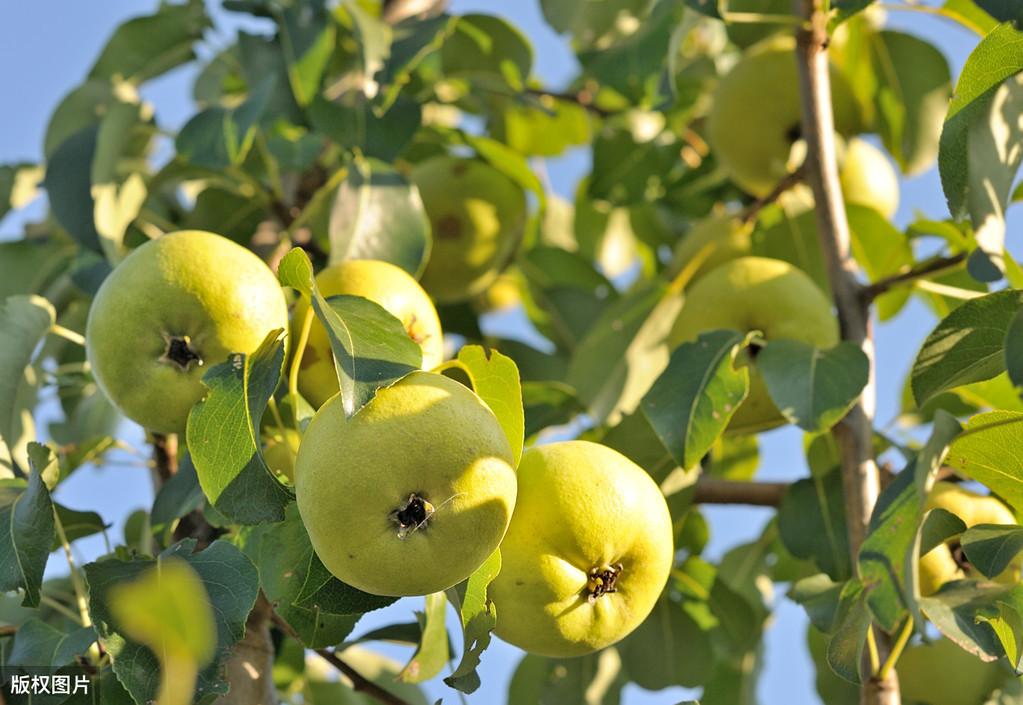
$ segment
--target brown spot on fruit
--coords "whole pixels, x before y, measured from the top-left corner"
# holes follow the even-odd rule
[[[434,225],[434,234],[439,238],[445,240],[455,240],[462,237],[462,223],[460,219],[453,215],[445,215],[437,219]]]

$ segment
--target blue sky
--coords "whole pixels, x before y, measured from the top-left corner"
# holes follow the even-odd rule
[[[0,93],[6,96],[0,142],[0,163],[40,159],[47,118],[62,96],[82,79],[104,41],[117,24],[130,16],[150,12],[158,3],[138,0],[104,0],[100,2],[38,0],[8,4],[0,32]],[[766,664],[759,687],[762,702],[801,705],[819,702],[813,687],[813,672],[804,648],[806,622],[802,609],[783,599],[779,590],[777,610],[766,634]],[[106,520],[116,522],[111,534],[119,537],[124,517],[134,509],[150,506],[152,495],[150,481],[137,456],[119,452],[106,467],[83,469],[61,487],[57,498],[75,508],[99,510]],[[876,327],[878,402],[878,423],[883,427],[896,415],[902,382],[923,338],[936,322],[924,305],[913,302],[896,319]],[[524,30],[534,44],[536,73],[553,87],[560,87],[574,75],[576,63],[566,41],[552,32],[542,20],[538,0],[453,0],[454,12],[479,11],[501,14]],[[931,39],[945,52],[956,75],[977,40],[970,32],[934,17],[916,13],[891,13],[889,26]],[[196,68],[187,66],[144,86],[142,96],[157,107],[157,121],[165,128],[176,130],[193,111],[189,91]],[[711,557],[718,557],[731,546],[758,536],[771,511],[741,507],[711,507],[705,511],[712,524]],[[806,475],[801,435],[792,428],[762,435],[760,480],[792,480]],[[904,227],[918,210],[935,219],[948,216],[935,169],[902,183],[902,201],[895,221]],[[485,654],[482,671],[484,686],[467,700],[473,703],[503,702],[510,675],[522,652],[498,643]],[[576,180],[588,169],[588,156],[581,151],[550,162],[549,169],[555,191],[570,196]],[[650,694],[630,685],[623,700],[629,705],[667,705],[696,694],[677,688]],[[405,599],[389,609],[369,616],[356,631],[395,621],[407,621],[420,603]],[[8,216],[0,225],[0,240],[17,236],[26,217],[40,215],[43,205],[37,204],[25,213]],[[201,55],[210,56],[230,41],[231,33],[222,25],[202,44]],[[83,541],[76,546],[80,559],[90,560],[104,550],[101,540]],[[429,695],[457,703],[456,694],[440,684],[429,687]],[[125,423],[124,434],[139,449],[144,441],[138,428]],[[53,403],[42,406],[39,421],[43,426],[55,414]],[[213,10],[218,20],[230,16],[230,28],[239,25],[238,17]],[[64,564],[55,555],[51,570],[58,573]],[[1016,216],[1010,224],[1010,240],[1019,221]],[[408,652],[397,650],[392,653],[402,659]]]

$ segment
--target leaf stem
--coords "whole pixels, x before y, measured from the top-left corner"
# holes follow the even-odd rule
[[[74,331],[55,323],[50,327],[50,332],[60,337],[84,347],[86,343],[84,336]]]
[[[92,624],[85,595],[86,591],[71,551],[70,543],[55,507],[53,513],[56,532],[64,552],[70,571],[70,578],[80,619],[83,627],[88,627]]]
[[[880,658],[877,643],[875,636],[873,624],[868,625],[866,641],[871,674],[878,674],[880,667]]]
[[[284,422],[275,399],[271,396],[268,401],[268,405],[275,422],[282,435],[284,433],[287,427]]]
[[[298,410],[298,378],[301,361],[307,345],[313,321],[315,314],[310,300],[301,328],[298,341],[293,351],[288,383],[289,395],[295,429],[300,433]]]
[[[891,649],[886,660],[877,673],[878,678],[882,680],[886,679],[895,666],[905,647],[913,633],[914,622],[911,615],[906,620],[904,625]]]

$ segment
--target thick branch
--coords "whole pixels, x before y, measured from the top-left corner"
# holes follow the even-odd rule
[[[838,314],[842,339],[858,345],[867,356],[870,366],[869,378],[861,396],[845,418],[834,427],[833,433],[840,452],[850,547],[854,562],[865,537],[870,517],[880,491],[879,475],[873,452],[873,418],[875,399],[874,349],[871,332],[869,303],[855,277],[855,265],[850,254],[850,235],[838,174],[828,55],[827,15],[822,0],[795,0],[797,14],[806,21],[797,32],[797,63],[799,72],[803,137],[807,143],[807,176],[814,193],[818,233]],[[893,670],[886,679],[872,678],[861,688],[861,705],[897,705],[900,701],[897,678]],[[882,663],[890,650],[890,640],[878,631],[877,646]]]
[[[269,621],[272,609],[264,595],[260,593],[253,609],[247,618],[245,635],[232,649],[230,657],[226,665],[226,677],[230,685],[229,692],[215,701],[214,705],[276,705],[278,701],[272,675],[274,652],[269,629]]]
[[[869,302],[893,288],[906,283],[911,283],[923,278],[957,268],[966,260],[966,253],[961,253],[948,257],[939,257],[920,263],[916,266],[894,275],[879,280],[863,288],[863,295]]]
[[[348,664],[331,651],[326,649],[317,649],[316,653],[336,668],[351,681],[353,690],[364,693],[369,696],[386,705],[409,705],[405,700],[382,688],[364,677]]]
[[[788,483],[774,482],[735,481],[706,477],[701,477],[695,485],[693,501],[696,504],[739,504],[759,506],[779,506],[789,486]]]
[[[154,470],[161,484],[166,481],[178,471],[178,438],[176,434],[152,434]]]

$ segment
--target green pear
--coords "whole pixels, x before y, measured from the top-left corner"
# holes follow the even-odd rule
[[[680,273],[688,267],[693,269],[688,281],[690,286],[708,272],[729,261],[750,254],[752,249],[753,223],[745,223],[739,216],[728,214],[715,214],[697,222],[676,246],[673,257],[672,270]]]
[[[847,142],[839,174],[842,191],[846,201],[873,208],[888,219],[893,217],[898,208],[899,200],[899,180],[890,161],[883,151],[863,139],[853,138]]]
[[[902,653],[896,665],[903,705],[982,705],[994,689],[1006,679],[1006,675],[996,662],[985,662],[946,639],[942,638],[932,643],[911,646]]]
[[[718,329],[733,329],[741,332],[760,331],[766,340],[788,339],[800,341],[824,348],[834,346],[839,340],[838,325],[829,299],[805,272],[784,261],[758,257],[742,257],[730,261],[707,273],[687,291],[683,307],[669,335],[669,343],[672,347],[695,340],[702,332]],[[772,401],[762,378],[752,369],[748,396],[735,413],[727,429],[731,433],[754,433],[784,424],[785,420]]]
[[[770,38],[749,48],[743,56],[719,82],[707,120],[707,136],[712,152],[725,172],[740,187],[755,196],[764,196],[774,188],[779,180],[798,165],[792,157],[792,148],[801,136],[801,112],[794,37],[779,36]],[[843,135],[855,133],[860,127],[859,108],[847,82],[839,71],[833,68],[831,72],[832,96],[836,130]]]
[[[420,280],[421,286],[439,303],[451,303],[464,301],[483,291],[494,281],[513,253],[522,235],[527,213],[524,191],[507,176],[482,161],[446,156],[432,158],[417,166],[412,175],[431,224],[433,240],[430,258]]]

